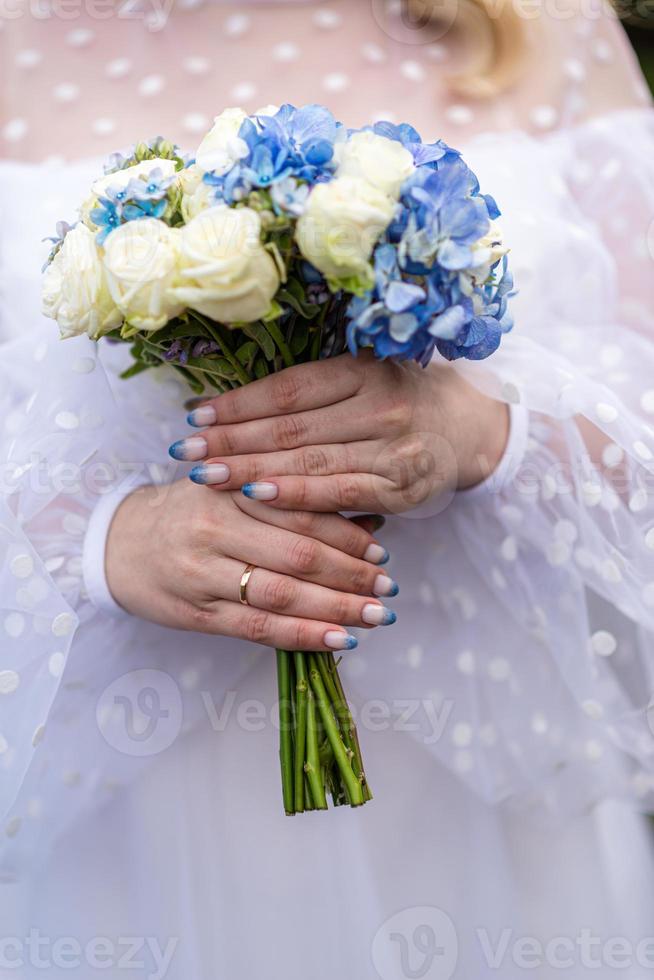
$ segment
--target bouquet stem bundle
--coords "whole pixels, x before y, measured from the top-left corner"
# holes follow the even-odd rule
[[[313,809],[327,809],[327,792],[335,805],[359,806],[372,798],[365,775],[357,733],[341,683],[333,654],[294,652],[277,649],[280,728],[280,756],[284,807],[287,816]]]

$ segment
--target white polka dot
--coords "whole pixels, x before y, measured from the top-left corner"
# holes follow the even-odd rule
[[[581,489],[584,502],[587,507],[593,507],[599,505],[602,500],[603,492],[603,488],[600,483],[591,481],[583,482]]]
[[[59,678],[63,672],[65,664],[65,656],[63,652],[58,651],[50,655],[48,662],[48,668],[51,675],[56,678]]]
[[[6,123],[2,129],[2,135],[5,140],[12,143],[18,142],[24,138],[28,130],[28,126],[26,120],[20,118],[16,118]]]
[[[654,414],[654,389],[649,389],[643,393],[640,400],[640,404],[643,410],[648,413]]]
[[[139,94],[145,97],[152,97],[157,95],[162,91],[165,86],[165,81],[162,75],[154,74],[142,79],[138,87]]]
[[[452,123],[456,125],[468,125],[473,121],[474,115],[472,111],[467,105],[456,104],[447,108],[444,113],[446,118]]]
[[[73,536],[82,536],[85,534],[88,524],[88,520],[81,515],[73,512],[69,512],[63,517],[62,524],[65,532]]]
[[[400,66],[400,71],[403,77],[409,81],[418,82],[424,81],[426,73],[422,64],[414,60],[404,60]]]
[[[639,458],[644,461],[649,461],[653,458],[653,454],[647,445],[639,439],[633,445],[634,451]]]
[[[53,88],[53,96],[56,101],[63,103],[69,103],[74,101],[79,98],[80,92],[79,86],[73,83],[68,82],[64,82],[57,85]]]
[[[9,747],[8,743],[5,737],[0,733],[0,756],[6,753]]]
[[[194,56],[189,56],[182,61],[182,68],[189,74],[196,76],[205,75],[211,70],[211,63],[208,58],[196,55]]]
[[[593,56],[597,61],[603,64],[609,64],[613,59],[613,50],[610,44],[605,39],[597,39],[592,44],[591,48]]]
[[[72,363],[71,368],[75,373],[84,374],[92,373],[95,368],[96,362],[94,358],[85,356],[78,358]]]
[[[470,752],[463,750],[455,754],[454,763],[455,769],[460,773],[465,773],[473,769],[474,762],[472,754]]]
[[[591,637],[591,647],[593,652],[600,656],[609,656],[613,654],[617,648],[617,642],[615,636],[607,630],[598,630]]]
[[[565,74],[571,81],[578,82],[583,81],[586,75],[586,71],[583,62],[575,58],[570,58],[565,61],[563,66]]]
[[[59,613],[53,620],[51,626],[52,633],[56,636],[64,636],[70,633],[74,627],[74,618],[72,614],[68,613]]]
[[[582,709],[588,717],[596,721],[601,720],[604,714],[603,706],[597,701],[593,699],[588,699],[582,702]]]
[[[546,557],[549,564],[553,567],[559,567],[565,564],[570,560],[571,554],[571,549],[569,543],[565,540],[556,539],[546,547]]]
[[[5,826],[5,833],[8,838],[12,838],[16,836],[20,829],[22,821],[20,817],[13,817]]]
[[[427,46],[426,51],[427,57],[432,61],[439,63],[447,59],[448,53],[446,46],[441,44],[434,43]]]
[[[209,128],[209,119],[201,113],[197,113],[190,113],[183,117],[182,124],[186,131],[192,133],[203,133]]]
[[[616,420],[618,416],[617,409],[612,405],[605,403],[597,403],[596,408],[597,417],[601,422],[610,423]]]
[[[531,719],[531,728],[534,733],[541,735],[546,733],[549,727],[547,719],[541,712],[537,712]]]
[[[42,802],[39,798],[35,797],[28,801],[27,806],[27,813],[30,818],[37,819],[42,815],[43,807]]]
[[[25,69],[32,69],[41,63],[43,56],[41,52],[35,49],[23,49],[16,54],[15,63],[17,67]]]
[[[91,129],[94,135],[102,137],[110,135],[116,130],[116,121],[108,117],[99,117],[92,122]]]
[[[608,582],[616,583],[622,580],[622,574],[619,567],[613,559],[606,559],[601,562],[599,570],[603,579]]]
[[[115,80],[125,78],[132,70],[133,66],[131,61],[128,58],[122,57],[109,61],[105,67],[105,73],[108,78]]]
[[[599,354],[602,365],[606,367],[614,367],[622,361],[624,354],[623,350],[616,344],[607,344],[602,346]]]
[[[33,747],[37,747],[42,740],[45,734],[45,725],[41,724],[35,730],[32,737],[32,743]]]
[[[17,672],[13,670],[2,670],[0,673],[0,695],[7,695],[13,693],[18,687],[20,682],[20,678]]]
[[[621,447],[615,443],[609,443],[603,448],[602,455],[602,461],[607,468],[613,468],[621,464],[624,458],[624,453]]]
[[[572,544],[577,539],[578,531],[573,522],[567,519],[561,519],[555,523],[554,531],[555,537],[560,540]]]
[[[474,652],[467,650],[460,652],[456,662],[458,670],[465,675],[471,675],[475,673],[476,667],[476,662]]]
[[[90,43],[94,38],[94,33],[92,30],[85,28],[81,28],[70,31],[66,38],[68,44],[74,47],[83,47]]]
[[[251,24],[251,20],[249,16],[245,14],[235,14],[228,17],[224,23],[223,28],[224,33],[229,37],[234,38],[242,36],[249,30]]]
[[[593,568],[595,564],[595,559],[591,552],[586,547],[580,547],[575,549],[574,556],[575,560],[580,567],[586,570]]]
[[[333,93],[344,91],[350,85],[349,78],[345,73],[335,72],[324,76],[322,80],[322,86],[327,91]]]
[[[12,559],[10,563],[10,570],[15,577],[21,579],[29,577],[33,571],[34,565],[32,557],[28,554],[19,554]]]
[[[316,27],[328,30],[334,29],[340,26],[342,22],[342,18],[340,14],[330,9],[322,9],[313,14],[313,22]]]
[[[379,64],[384,63],[387,59],[387,54],[381,46],[372,42],[364,44],[361,49],[362,56],[367,61],[373,64]]]
[[[274,60],[284,63],[292,62],[298,59],[300,55],[300,48],[294,43],[286,40],[275,45],[272,50],[272,56]]]
[[[12,612],[4,619],[4,630],[11,638],[18,638],[24,632],[25,626],[25,618],[20,612]]]
[[[585,745],[585,753],[588,759],[593,762],[597,761],[602,757],[604,750],[601,744],[595,740],[588,740]]]
[[[533,125],[540,129],[548,129],[554,126],[558,119],[558,113],[554,106],[550,105],[541,105],[533,108],[530,113],[530,118]]]
[[[70,770],[63,773],[63,780],[64,784],[70,787],[73,787],[79,784],[81,780],[81,775],[78,771]]]
[[[505,577],[499,568],[493,567],[491,571],[491,576],[493,581],[497,588],[501,589],[505,589],[507,586],[507,582]]]
[[[500,547],[500,552],[503,558],[507,561],[512,562],[516,560],[518,552],[516,539],[512,536],[507,536],[502,543]]]
[[[257,88],[255,84],[251,82],[245,81],[235,85],[231,90],[230,94],[236,101],[247,101],[252,99],[257,93]]]
[[[414,669],[418,669],[421,665],[424,655],[424,649],[418,644],[414,644],[407,649],[407,664]]]
[[[640,488],[631,495],[628,503],[629,509],[634,513],[640,512],[647,508],[648,504],[648,495],[646,489]]]
[[[502,657],[496,657],[491,660],[488,665],[488,673],[492,680],[497,681],[505,681],[510,675],[510,665],[507,659]]]
[[[79,418],[75,413],[68,411],[61,411],[55,417],[55,422],[58,427],[67,430],[72,430],[78,428],[79,424]]]
[[[467,747],[471,744],[473,736],[473,731],[471,726],[467,723],[463,722],[458,722],[454,727],[452,731],[452,740],[453,744],[461,748]]]

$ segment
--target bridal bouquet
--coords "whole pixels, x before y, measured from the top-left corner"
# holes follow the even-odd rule
[[[288,106],[264,108],[251,115],[233,107],[222,112],[192,158],[184,158],[175,146],[163,140],[138,144],[128,156],[115,155],[80,209],[80,219],[73,227],[60,223],[45,270],[43,296],[44,313],[57,320],[63,338],[83,334],[129,343],[132,361],[124,377],[166,364],[179,373],[196,394],[222,392],[297,363],[370,348],[378,358],[414,359],[426,366],[436,349],[447,359],[488,357],[512,324],[506,309],[512,282],[496,220],[500,212],[456,150],[439,141],[425,144],[413,127],[382,122],[357,130],[348,130],[322,105]],[[357,734],[332,654],[277,650],[283,803],[288,814],[327,807],[327,792],[335,804],[360,805],[370,799]]]

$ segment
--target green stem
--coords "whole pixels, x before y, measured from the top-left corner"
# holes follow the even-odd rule
[[[293,355],[275,321],[271,321],[263,324],[265,328],[274,341],[281,354],[286,367],[294,366],[295,362]]]
[[[316,697],[316,704],[327,736],[330,742],[342,779],[344,783],[352,806],[358,806],[364,802],[362,785],[353,771],[348,753],[339,731],[336,720],[331,710],[328,696],[314,655],[309,654],[309,680]]]
[[[346,725],[350,736],[350,744],[354,754],[353,761],[353,766],[363,786],[364,796],[364,802],[372,799],[372,793],[369,787],[365,773],[357,730],[352,717],[333,653],[324,654],[334,685],[338,692],[338,706],[339,718],[342,724]]]
[[[307,694],[307,725],[306,740],[307,746],[305,770],[310,787],[312,799],[315,809],[327,809],[327,803],[319,758],[318,737],[316,710],[316,702],[313,692],[309,686]]]
[[[282,788],[284,807],[287,815],[294,815],[293,766],[293,746],[292,742],[293,724],[291,696],[291,667],[290,654],[286,651],[277,648],[277,664],[279,703],[280,741],[280,759],[282,779]]]
[[[296,683],[296,705],[294,761],[294,808],[296,812],[301,812],[305,809],[304,802],[304,767],[306,748],[307,722],[307,704],[308,682],[306,669],[305,654],[295,651],[294,656]]]

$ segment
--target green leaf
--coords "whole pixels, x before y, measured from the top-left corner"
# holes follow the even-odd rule
[[[137,375],[150,368],[152,366],[139,361],[134,363],[120,374],[120,379],[128,379]]]
[[[297,356],[301,354],[307,347],[309,340],[309,331],[305,326],[304,328],[294,330],[294,332],[290,342],[290,347],[293,354]]]
[[[261,349],[266,359],[271,362],[274,359],[276,350],[274,342],[269,333],[261,323],[257,322],[243,325],[242,330],[244,334],[256,342]]]
[[[246,365],[254,358],[259,348],[255,341],[249,340],[240,346],[236,352],[235,355],[241,364]]]

